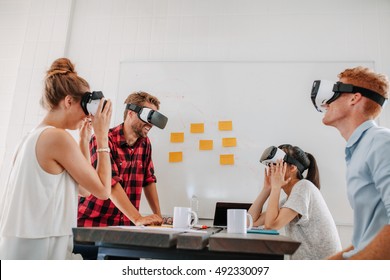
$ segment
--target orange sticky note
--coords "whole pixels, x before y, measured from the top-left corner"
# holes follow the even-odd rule
[[[190,128],[190,132],[193,133],[203,133],[204,131],[204,124],[202,123],[192,123]]]
[[[174,133],[171,133],[170,140],[173,143],[179,143],[184,142],[184,133],[182,132],[178,132]]]
[[[183,160],[183,153],[181,152],[169,152],[169,161],[170,163],[177,162],[182,162]]]
[[[220,157],[220,164],[223,165],[234,165],[234,155],[232,154],[221,154]]]
[[[199,140],[199,150],[212,150],[213,148],[213,140]]]
[[[224,131],[231,131],[232,129],[232,121],[219,121],[218,125],[219,129],[219,130]]]
[[[222,138],[222,146],[225,147],[234,147],[238,144],[237,143],[235,136],[234,138]]]

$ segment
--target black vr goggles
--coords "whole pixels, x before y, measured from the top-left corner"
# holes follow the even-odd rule
[[[271,164],[276,164],[277,160],[282,160],[287,163],[292,164],[296,166],[300,172],[302,174],[306,169],[301,163],[287,154],[282,150],[280,148],[273,146],[271,146],[264,150],[264,151],[262,155],[261,154],[260,162],[265,165],[268,166]]]
[[[370,99],[382,106],[386,103],[387,99],[378,93],[374,91],[364,88],[352,85],[353,84],[345,84],[341,82],[337,82],[335,83],[331,81],[321,80],[315,80],[313,83],[311,93],[311,99],[317,111],[322,112],[324,111],[324,105],[329,104],[337,99],[343,93],[355,93],[359,92],[365,97]]]
[[[168,119],[167,117],[157,111],[154,110],[146,107],[142,107],[134,104],[126,104],[126,109],[133,111],[137,113],[139,119],[146,123],[148,123],[157,127],[161,129],[164,129],[167,123]]]
[[[82,97],[81,102],[81,106],[84,112],[87,116],[90,115],[95,115],[99,104],[100,103],[100,99],[104,98],[102,91],[95,91],[91,92],[86,92]],[[106,103],[106,101],[104,101],[103,108]]]

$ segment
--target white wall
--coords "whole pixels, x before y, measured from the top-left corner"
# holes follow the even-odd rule
[[[18,68],[22,52],[26,29],[27,19],[30,1],[24,0],[20,1],[2,0],[0,2],[0,84],[0,100],[1,98],[0,114],[0,169],[1,167],[6,148],[6,140],[12,105],[13,96],[18,72]]]
[[[79,73],[88,80],[93,88],[100,89],[110,98],[115,99],[118,88],[119,65],[121,61],[145,60],[176,61],[204,60],[233,61],[373,61],[376,70],[390,75],[390,0],[331,0],[327,1],[313,0],[290,1],[264,0],[93,0],[0,0],[0,96],[3,102],[0,111],[0,159],[3,159],[0,181],[4,185],[11,155],[17,141],[25,132],[38,123],[43,115],[38,103],[42,88],[42,80],[46,69],[55,58],[66,55],[75,62]],[[342,245],[348,245],[350,237],[350,225],[341,225]],[[382,125],[390,126],[390,110],[388,106],[380,121]],[[340,137],[335,129],[333,137]]]
[[[1,169],[0,178],[0,187],[5,184],[9,167],[9,163],[18,140],[28,131],[39,123],[44,113],[39,104],[43,88],[43,80],[45,72],[53,60],[58,57],[64,56],[66,45],[72,0],[12,0],[8,1],[0,0],[0,30],[1,34],[0,49],[0,93],[2,100],[0,111],[0,165]]]

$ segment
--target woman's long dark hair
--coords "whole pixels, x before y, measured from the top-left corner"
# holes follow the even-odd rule
[[[310,181],[319,189],[320,189],[320,180],[318,167],[315,159],[314,156],[309,153],[304,152],[303,150],[296,146],[293,146],[289,144],[284,144],[279,146],[279,148],[283,150],[288,155],[296,160],[304,166],[305,170],[307,169],[307,175],[305,179],[309,180]],[[298,179],[302,179],[304,178],[301,172],[298,169],[297,173],[298,175]]]

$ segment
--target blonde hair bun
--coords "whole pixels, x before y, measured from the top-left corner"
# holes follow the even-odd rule
[[[75,72],[75,67],[73,63],[67,58],[58,58],[60,59],[56,59],[52,64],[50,68],[47,72],[47,78],[51,77],[57,74],[63,74],[72,73],[77,74],[76,70]]]

